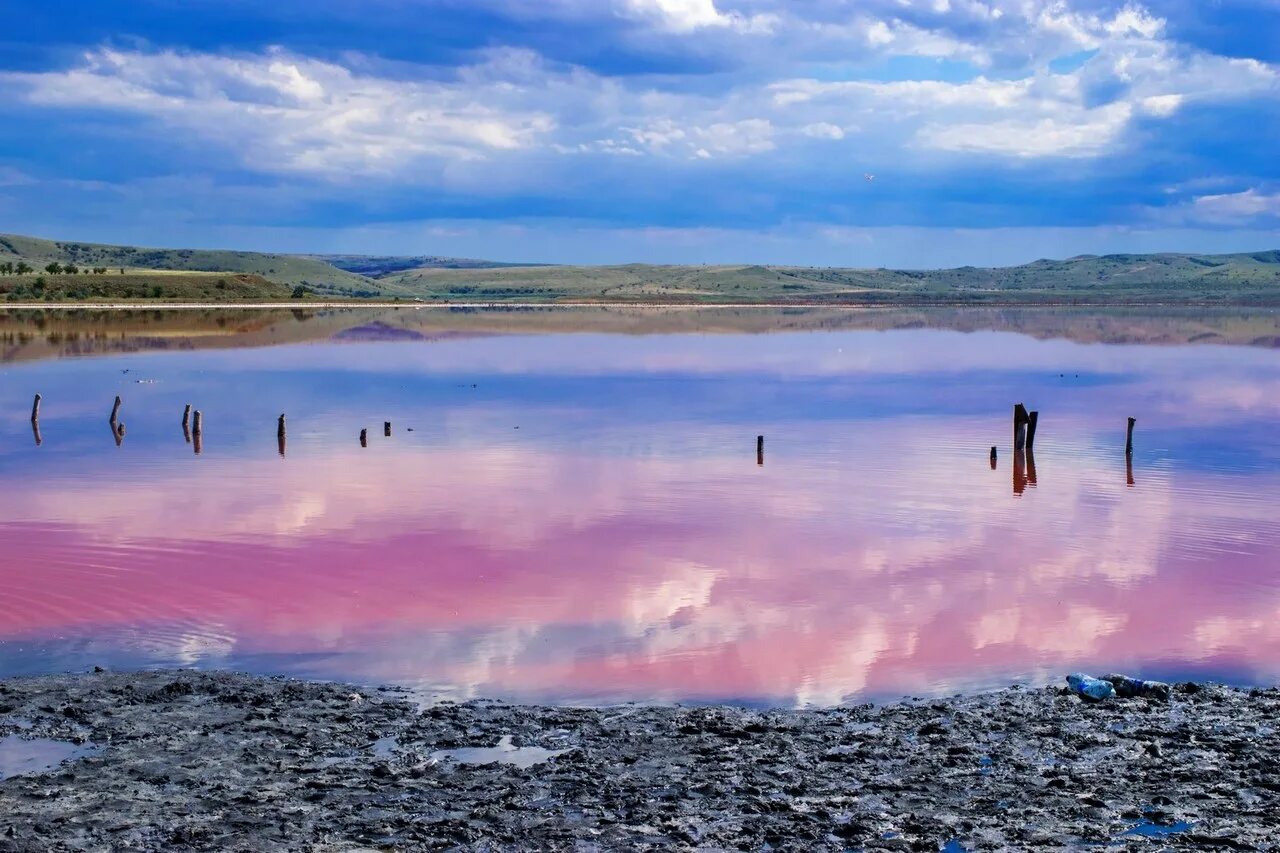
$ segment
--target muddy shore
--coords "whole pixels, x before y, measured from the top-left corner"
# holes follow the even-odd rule
[[[60,676],[0,681],[0,738],[19,745],[50,739],[80,745],[75,757],[45,772],[26,771],[0,781],[0,851],[119,850],[277,850],[558,849],[1022,850],[1109,845],[1123,848],[1280,850],[1280,691],[1179,685],[1168,702],[1138,698],[1089,705],[1057,688],[1006,690],[986,695],[809,711],[629,706],[595,709],[514,706],[484,702],[421,707],[402,691],[184,671]],[[479,754],[452,750],[495,747]]]

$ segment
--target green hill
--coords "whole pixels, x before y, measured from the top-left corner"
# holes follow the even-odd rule
[[[1082,303],[1086,304],[1197,303],[1280,304],[1280,251],[1224,255],[1165,254],[1089,256],[1060,261],[1042,260],[1016,267],[913,270],[743,266],[689,266],[531,267],[476,270],[415,269],[384,276],[378,284],[399,293],[438,301],[575,301],[606,302],[876,304]]]
[[[279,284],[293,286],[303,285],[321,294],[353,297],[381,295],[366,277],[339,269],[319,259],[292,255],[219,250],[159,249],[50,240],[16,235],[0,234],[0,263],[22,260],[39,271],[51,262],[70,263],[82,268],[107,267],[114,272],[122,268],[132,273],[155,271],[212,272],[250,275]]]
[[[1280,251],[1220,255],[1164,254],[1080,256],[1064,260],[1041,260],[1015,267],[907,270],[741,265],[510,266],[479,260],[431,256],[292,255],[229,251],[143,248],[45,240],[0,234],[0,266],[20,260],[40,271],[50,262],[125,271],[142,279],[164,272],[217,273],[255,277],[239,280],[234,290],[248,299],[279,298],[274,286],[303,287],[318,296],[332,298],[400,298],[434,302],[534,303],[547,302],[706,304],[899,305],[1066,304],[1105,305],[1201,304],[1218,305],[1280,305]],[[0,274],[0,292],[28,294],[34,278]],[[158,279],[143,289],[150,294],[159,286],[164,298],[177,298],[172,279]],[[184,293],[200,300],[206,287],[194,279],[183,286]],[[84,290],[73,283],[62,291],[71,295]],[[256,279],[274,285],[254,292]]]

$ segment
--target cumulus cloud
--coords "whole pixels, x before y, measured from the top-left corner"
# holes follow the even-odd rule
[[[1270,217],[1280,218],[1280,192],[1264,192],[1254,187],[1241,192],[1222,194],[1203,195],[1195,198],[1192,203],[1192,211],[1195,216],[1204,220],[1226,222],[1238,222],[1257,218]]]
[[[1136,175],[1140,147],[1201,121],[1206,111],[1248,103],[1263,111],[1280,101],[1280,77],[1275,66],[1254,59],[1223,56],[1177,41],[1178,29],[1145,5],[1111,0],[805,0],[549,0],[536,4],[501,0],[415,0],[442,13],[478,5],[514,26],[488,28],[484,45],[461,48],[439,64],[396,62],[366,51],[309,56],[296,47],[223,53],[144,47],[99,47],[44,71],[0,72],[0,92],[9,104],[43,117],[64,110],[67,126],[87,115],[126,124],[142,144],[160,135],[184,175],[224,165],[290,182],[297,197],[339,188],[348,203],[357,184],[382,198],[440,188],[474,211],[477,199],[518,198],[542,216],[593,216],[601,185],[621,199],[648,199],[648,205],[616,205],[616,211],[654,210],[653,189],[678,180],[706,199],[699,222],[745,228],[747,212],[776,211],[775,222],[831,216],[835,225],[865,224],[876,210],[845,198],[864,172],[881,175],[876,191],[922,178],[981,172],[1021,186],[1024,206],[1048,195],[1030,191],[1077,180],[1084,160],[1115,176],[1118,197],[1125,175]],[[1266,191],[1262,197],[1195,202],[1174,194],[1158,202],[1186,219],[1225,221],[1267,214]],[[1160,164],[1162,185],[1180,184],[1197,167],[1185,158]],[[1269,186],[1276,175],[1212,171],[1234,176],[1230,187]],[[959,199],[957,206],[1005,204],[1011,193]],[[564,33],[590,33],[591,50],[566,50]],[[891,225],[915,224],[921,219],[899,203]],[[1093,223],[1118,221],[1100,203],[1083,218]],[[686,210],[645,223],[658,226],[693,216]],[[1011,200],[999,225],[1020,220]],[[457,214],[452,211],[417,211],[422,219]],[[1123,210],[1147,211],[1139,198]]]
[[[105,49],[87,53],[76,68],[45,73],[4,75],[4,80],[21,88],[30,103],[50,107],[86,107],[139,115],[192,135],[193,139],[219,141],[239,151],[247,166],[265,171],[308,172],[334,177],[403,173],[430,161],[468,160],[531,146],[555,129],[554,117],[534,110],[500,106],[517,101],[519,85],[508,80],[407,81],[359,75],[345,66],[276,51],[241,57],[172,52],[127,52]]]

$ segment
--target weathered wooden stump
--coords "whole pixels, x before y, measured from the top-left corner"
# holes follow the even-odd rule
[[[392,423],[389,421],[384,423],[384,437],[391,437],[392,433]]]
[[[1014,408],[1013,420],[1014,440],[1014,452],[1023,450],[1026,445],[1027,426],[1029,422],[1029,415],[1023,403],[1017,403]]]
[[[992,446],[989,454],[990,466],[992,470],[996,470],[998,462],[998,449],[996,446]]]
[[[282,438],[286,436],[286,415],[282,413],[278,419],[278,432],[277,430],[278,437]]]
[[[126,433],[125,423],[117,422],[113,421],[111,425],[117,448],[121,446]]]
[[[359,439],[361,447],[368,447],[367,429],[362,429],[360,433]]]
[[[39,419],[40,407],[42,396],[37,393],[34,397],[33,407],[31,416],[31,420],[33,423],[37,423]]]
[[[120,396],[116,396],[114,402],[109,421],[110,424],[115,425],[118,421],[119,412],[122,404],[122,400]]]
[[[192,409],[191,404],[186,404],[184,410],[182,419],[182,423],[184,430],[189,427]]]
[[[1127,424],[1126,455],[1132,456],[1133,451],[1133,438],[1136,422],[1136,418],[1129,416]]]
[[[1032,411],[1028,414],[1026,444],[1026,449],[1029,455],[1034,448],[1034,444],[1038,422],[1038,411]]]
[[[198,437],[202,435],[203,420],[201,411],[197,410],[193,414],[192,429],[194,436]]]
[[[764,463],[764,435],[757,436],[757,464],[762,467]]]

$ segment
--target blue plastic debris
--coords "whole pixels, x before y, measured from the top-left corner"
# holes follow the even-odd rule
[[[1114,697],[1116,693],[1115,689],[1111,682],[1093,677],[1083,673],[1073,673],[1068,675],[1066,679],[1071,690],[1078,695],[1087,700],[1094,701],[1103,701]]]

